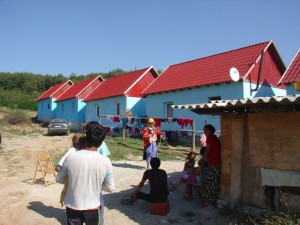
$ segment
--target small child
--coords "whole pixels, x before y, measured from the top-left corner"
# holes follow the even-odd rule
[[[203,184],[208,172],[208,160],[207,158],[203,158],[204,153],[205,155],[206,147],[202,147],[200,151],[200,155],[203,157],[198,161],[198,167],[196,167],[194,171],[191,171],[187,174],[189,175],[185,182],[186,184],[186,191],[184,197],[185,199],[190,200],[192,199],[193,190],[193,186],[196,185],[195,187],[197,187],[197,185],[199,185]]]
[[[61,159],[57,165],[55,169],[57,172],[61,172],[60,171],[63,163],[66,158],[70,153],[78,151],[81,149],[85,148],[85,140],[83,135],[79,133],[75,133],[72,139],[73,148],[72,146]],[[65,195],[66,194],[69,181],[68,176],[65,178],[63,190],[61,192],[59,204],[59,206],[63,207],[63,202]]]
[[[172,183],[171,184],[171,188],[170,186],[169,191],[173,191],[177,189],[182,183],[186,183],[187,180],[189,176],[188,174],[192,171],[194,170],[195,163],[196,153],[191,151],[188,155],[185,161],[183,171],[180,177],[176,182]]]

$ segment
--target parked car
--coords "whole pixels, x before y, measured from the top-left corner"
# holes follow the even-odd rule
[[[69,123],[64,119],[54,119],[52,120],[51,120],[48,126],[48,135],[60,134],[64,134],[69,135],[70,131],[70,123]]]

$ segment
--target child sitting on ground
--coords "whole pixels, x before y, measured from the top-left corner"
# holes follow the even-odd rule
[[[173,191],[177,189],[182,183],[186,183],[187,180],[189,176],[188,174],[192,171],[194,170],[195,163],[196,153],[191,151],[188,155],[185,161],[183,171],[179,179],[175,182],[171,183],[171,185],[169,189],[169,191]]]
[[[192,199],[193,189],[194,186],[199,193],[200,194],[199,188],[204,181],[207,175],[208,171],[208,159],[206,158],[202,159],[204,160],[199,160],[198,163],[198,167],[196,167],[194,171],[191,171],[187,174],[189,175],[186,181],[185,180],[186,186],[186,191],[184,197],[185,199],[190,200]],[[202,147],[200,151],[200,155],[202,156],[205,154],[206,148],[207,147]]]

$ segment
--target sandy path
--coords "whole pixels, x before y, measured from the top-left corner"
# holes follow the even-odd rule
[[[46,187],[40,183],[32,185],[32,179],[34,174],[36,162],[36,154],[41,151],[49,151],[50,155],[65,151],[70,145],[72,135],[68,136],[46,136],[42,134],[29,136],[19,136],[8,134],[2,132],[2,143],[0,149],[0,225],[19,225],[23,224],[30,225],[53,225],[64,224],[65,218],[65,213],[63,208],[57,206],[62,184],[53,184]],[[120,204],[120,199],[128,197],[134,186],[138,184],[145,169],[145,162],[141,160],[127,161],[113,161],[113,166],[116,188],[113,193],[104,193],[105,199],[105,224],[116,225],[151,224],[186,224],[190,225],[209,224],[225,224],[224,219],[218,215],[218,210],[205,211],[200,208],[199,198],[195,197],[192,201],[188,202],[182,198],[184,191],[184,185],[178,190],[171,193],[169,198],[170,204],[170,213],[165,216],[157,216],[149,214],[149,204],[140,200],[133,206],[125,206]],[[170,181],[175,179],[181,170],[183,165],[183,161],[163,161],[161,167],[167,171]],[[143,189],[145,191],[149,188],[147,184]]]

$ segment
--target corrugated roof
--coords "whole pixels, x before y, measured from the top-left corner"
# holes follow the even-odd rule
[[[237,67],[241,77],[246,75],[251,67],[259,58],[263,50],[264,50],[273,43],[270,41],[261,43],[238,49],[214,55],[182,63],[169,66],[142,94],[153,94],[163,92],[173,91],[182,89],[198,87],[227,82],[232,82],[229,73],[230,67]]]
[[[225,100],[217,101],[210,103],[189,104],[183,105],[172,105],[173,108],[178,109],[188,109],[197,113],[198,114],[217,114],[229,112],[229,113],[236,112],[246,112],[260,110],[274,110],[272,111],[278,110],[283,111],[296,110],[300,110],[300,95],[289,95],[287,96],[260,97],[253,98],[249,98],[237,100]]]
[[[88,79],[73,85],[72,87],[71,87],[54,102],[57,102],[64,101],[64,100],[73,98],[77,98],[78,95],[89,86],[97,79],[99,79],[103,80],[103,78],[99,75],[100,76],[90,78]]]
[[[40,101],[45,99],[48,98],[52,97],[57,91],[65,85],[70,82],[72,86],[73,84],[74,83],[71,80],[65,81],[53,86],[52,86],[45,92],[39,97],[34,101]]]
[[[300,81],[300,49],[299,49],[283,76],[279,82],[279,84],[286,84],[293,83],[299,81]]]
[[[125,95],[129,88],[144,75],[148,71],[153,68],[151,67],[147,67],[149,68],[146,68],[131,72],[127,73],[114,77],[109,78],[105,80],[88,96],[83,100],[85,101],[89,101],[93,100],[106,98]]]

